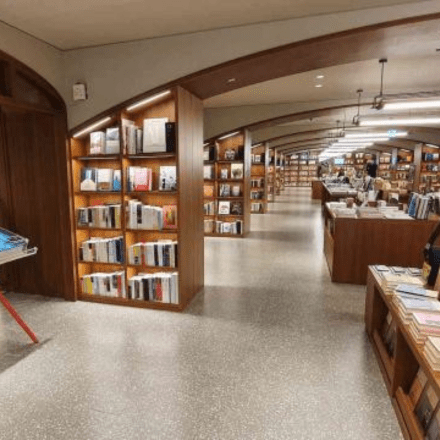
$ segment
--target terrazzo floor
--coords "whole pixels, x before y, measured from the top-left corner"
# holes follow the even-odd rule
[[[7,440],[299,440],[333,439],[344,440],[391,440],[403,438],[363,326],[364,287],[331,284],[322,251],[322,222],[319,203],[312,203],[308,189],[290,189],[273,205],[269,214],[252,216],[252,234],[246,239],[206,239],[206,288],[183,314],[171,313],[79,302],[74,303],[16,294],[8,296],[44,342],[38,347],[33,347],[4,311],[0,309],[0,440]]]

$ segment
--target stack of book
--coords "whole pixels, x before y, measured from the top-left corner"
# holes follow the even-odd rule
[[[401,293],[396,289],[396,294],[393,299],[404,323],[409,325],[412,321],[412,314],[417,312],[440,313],[440,303],[435,297],[423,296],[414,295],[406,293]],[[407,286],[410,287],[415,287],[413,286]]]
[[[179,304],[178,272],[162,273],[160,272],[152,274],[139,274],[130,278],[129,281],[129,298],[135,300],[140,300],[166,303]]]
[[[122,131],[124,151],[130,155],[145,153],[154,153],[175,152],[176,148],[175,127],[175,123],[168,122],[168,118],[149,118],[143,120],[143,129],[136,127],[133,121],[122,119]]]
[[[105,238],[93,238],[93,237],[81,243],[80,250],[80,261],[87,262],[94,262],[109,263],[122,264],[124,260],[123,255],[123,237]]]
[[[85,275],[81,278],[81,283],[82,293],[90,295],[97,295],[109,297],[126,298],[125,281],[125,271],[119,271],[118,272],[108,273],[96,273]]]
[[[112,205],[98,205],[96,206],[77,208],[77,221],[78,227],[103,228],[108,228],[121,229],[121,204],[116,204]]]
[[[120,153],[120,149],[119,128],[115,127],[116,128],[107,128],[106,132],[100,131],[90,133],[90,140],[89,155],[101,155],[118,154]]]
[[[177,227],[177,205],[152,206],[150,205],[145,205],[141,202],[137,200],[130,200],[127,204],[127,229],[153,230],[176,229]]]
[[[426,342],[428,336],[440,336],[440,314],[434,313],[415,312],[412,316],[412,320],[409,326],[409,331],[412,335],[417,343],[422,344]]]
[[[104,168],[82,168],[81,172],[80,181],[80,191],[121,191],[121,170],[108,169]]]
[[[422,195],[417,193],[411,193],[408,204],[408,215],[416,219],[427,219],[432,205],[431,197]]]
[[[178,253],[178,246],[177,241],[167,240],[160,240],[156,242],[147,242],[139,243],[129,246],[128,251],[128,260],[130,265],[137,265],[167,267],[177,267]]]
[[[440,371],[440,337],[429,336],[425,345],[424,350],[426,358],[434,371]]]

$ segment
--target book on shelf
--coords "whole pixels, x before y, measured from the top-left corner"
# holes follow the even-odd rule
[[[204,179],[211,180],[215,179],[214,178],[214,166],[212,165],[204,165]]]
[[[215,215],[215,205],[214,201],[209,201],[204,203],[204,215]]]
[[[221,184],[219,188],[219,196],[222,197],[230,197],[231,195],[231,186],[228,184]]]
[[[228,168],[221,168],[220,171],[220,179],[225,180],[229,178],[229,172]]]
[[[425,356],[432,369],[435,371],[440,371],[440,337],[428,336],[424,349]]]
[[[174,122],[168,122],[165,124],[166,136],[166,152],[169,153],[175,153],[176,151],[177,140],[176,139],[176,123]]]
[[[440,413],[438,409],[433,415],[427,431],[426,434],[426,440],[439,440],[440,438]]]
[[[419,369],[414,379],[409,392],[409,396],[414,406],[416,405],[418,401],[427,382],[427,377],[422,368],[419,368]]]
[[[143,153],[150,153],[165,152],[167,151],[166,142],[166,125],[169,121],[168,122],[168,118],[148,118],[143,120]]]
[[[150,205],[145,205],[141,202],[137,200],[130,200],[127,204],[127,226],[129,229],[150,230],[177,229],[177,205],[152,206]]]
[[[204,222],[204,233],[206,234],[210,234],[214,232],[215,223],[214,220],[209,219],[205,219]]]
[[[149,191],[153,191],[153,169],[146,167],[132,166],[127,168],[127,188],[129,192],[134,192],[138,191],[140,192]]]
[[[393,319],[391,313],[388,313],[385,320],[384,324],[382,328],[382,339],[388,354],[392,357],[394,357],[394,352],[396,343],[397,333],[397,324]]]
[[[90,155],[94,155],[105,154],[106,152],[105,143],[106,145],[106,136],[105,132],[101,131],[98,131],[90,133],[90,142],[89,153]]]
[[[221,215],[229,215],[230,213],[230,202],[228,201],[219,201],[218,204],[218,214]]]
[[[121,175],[121,170],[117,170],[104,168],[81,168],[81,174],[80,191],[101,191],[105,192],[112,191],[120,191],[121,187],[120,181]]]
[[[160,166],[159,173],[160,174],[159,181],[159,191],[177,191],[177,171],[176,166]]]
[[[241,235],[243,232],[243,224],[242,220],[235,220],[237,221],[230,222],[216,221],[215,224],[215,232],[218,234],[226,234]]]
[[[107,205],[98,205],[94,206],[77,208],[77,223],[78,227],[102,228],[117,229],[121,229],[121,204],[111,204]]]
[[[426,432],[430,423],[433,413],[436,407],[439,400],[437,394],[432,386],[428,384],[423,392],[415,409],[415,413],[418,420],[422,429]]]
[[[209,197],[214,197],[214,186],[210,185],[204,185],[204,197],[206,197],[211,198]]]
[[[233,215],[243,215],[243,206],[242,202],[238,202],[234,201],[230,203],[230,213]]]
[[[91,237],[91,238],[82,242],[79,249],[80,253],[79,257],[80,261],[85,262],[107,263],[122,264],[124,261],[124,243],[122,237],[105,238]]]
[[[126,298],[125,279],[125,271],[116,271],[118,272],[102,273],[94,273],[81,276],[81,290],[83,294],[94,295],[117,298]]]
[[[107,128],[106,131],[105,154],[119,154],[120,152],[120,143],[119,128],[117,127],[111,128]]]
[[[261,203],[252,203],[251,206],[251,212],[258,213],[263,211],[264,209],[263,204]]]
[[[130,278],[128,283],[129,285],[128,298],[134,300],[139,300],[166,303],[179,304],[179,294],[178,273],[176,272],[169,273],[139,274]]]
[[[216,149],[215,145],[209,145],[205,147],[204,148],[204,161],[215,161],[216,159]]]
[[[132,265],[138,265],[164,267],[170,267],[174,268],[177,267],[178,257],[178,246],[177,241],[169,240],[159,240],[154,242],[142,242],[131,245],[128,249],[128,262]]]
[[[234,185],[232,186],[231,195],[234,197],[240,197],[241,195],[241,189],[240,185]]]
[[[231,178],[234,179],[240,180],[243,179],[243,164],[231,164]]]

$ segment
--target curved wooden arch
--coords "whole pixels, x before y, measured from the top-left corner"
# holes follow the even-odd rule
[[[440,42],[438,31],[440,20],[440,13],[437,13],[382,23],[358,28],[305,40],[262,51],[205,69],[162,85],[134,97],[95,116],[72,129],[71,133],[80,130],[106,116],[117,112],[137,101],[175,86],[180,86],[190,91],[200,98],[204,99],[260,82],[317,69],[382,57],[403,55],[410,56],[428,52],[428,48],[435,48]],[[260,123],[248,125],[251,130]],[[241,129],[246,127],[237,127],[229,132]],[[234,82],[229,82],[229,78],[235,78]]]

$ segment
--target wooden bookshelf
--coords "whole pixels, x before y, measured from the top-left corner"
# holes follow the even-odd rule
[[[380,273],[371,265],[368,271],[367,291],[365,306],[365,320],[366,330],[375,354],[405,440],[419,440],[436,437],[427,436],[429,430],[436,427],[431,423],[437,423],[440,418],[440,405],[434,402],[431,416],[425,425],[421,423],[416,411],[428,389],[438,398],[440,394],[440,373],[433,370],[426,358],[423,344],[418,344],[413,337],[407,324],[404,323],[397,307],[388,291],[383,287]],[[394,330],[391,334],[392,345],[387,344],[384,329],[387,319],[390,319]],[[417,383],[420,372],[425,379],[425,383]]]
[[[74,266],[76,298],[85,301],[176,311],[182,311],[203,286],[204,271],[203,214],[202,208],[203,194],[203,161],[200,153],[203,141],[203,132],[202,128],[203,108],[201,101],[193,95],[180,87],[175,87],[167,95],[130,111],[119,107],[108,112],[109,120],[95,130],[104,130],[110,127],[118,127],[122,154],[107,156],[88,155],[90,140],[89,132],[77,137],[71,132],[70,145],[71,192],[75,267]],[[133,121],[136,127],[142,128],[143,120],[147,118],[165,118],[176,124],[175,152],[139,154],[128,154],[124,147],[123,120],[127,119]],[[128,291],[129,278],[142,273],[171,272],[178,272],[179,302],[175,304],[129,298]],[[175,205],[177,209],[177,229],[147,230],[129,228],[126,208],[129,200],[138,200],[145,204],[161,207],[168,205]],[[142,242],[152,242],[163,239],[170,239],[178,242],[177,261],[177,268],[128,264],[128,250],[131,244]],[[123,264],[84,262],[79,260],[79,251],[82,242],[92,237],[122,237],[124,245],[124,260]],[[82,276],[98,272],[111,272],[115,270],[123,271],[125,275],[127,298],[111,297],[82,293],[81,282]],[[77,208],[103,204],[121,204],[121,228],[117,229],[77,227]],[[117,192],[91,191],[93,192],[80,191],[80,177],[82,167],[122,169],[122,180],[121,191]],[[129,166],[138,166],[151,168],[153,172],[153,191],[129,191],[127,183],[127,171]],[[159,191],[160,166],[176,166],[177,191]],[[149,96],[141,96],[138,101],[145,100]]]
[[[285,188],[285,157],[283,153],[278,153],[276,150],[276,168],[275,187],[276,195],[280,195],[281,193]]]
[[[414,154],[414,160],[416,168],[413,189],[418,193],[436,192],[440,190],[440,161],[439,157],[440,149],[424,144],[420,144],[416,146]]]
[[[318,171],[318,157],[309,152],[305,153],[293,154],[287,162],[285,167],[286,181],[286,186],[291,187],[311,187],[314,181],[318,180],[317,169]]]
[[[250,197],[251,175],[251,144],[249,132],[245,130],[235,133],[231,136],[211,139],[205,142],[204,151],[204,198],[205,220],[205,236],[214,237],[225,237],[244,238],[250,230],[250,214],[251,208]],[[221,223],[232,224],[237,223],[241,224],[241,233],[215,232]],[[221,214],[219,210],[223,202],[229,202],[229,213]],[[224,187],[229,187],[229,192],[225,194]]]
[[[267,172],[267,194],[268,202],[271,203],[275,202],[275,198],[276,192],[275,187],[276,169],[275,162],[276,158],[276,154],[274,149],[269,149],[269,162]]]
[[[251,160],[251,189],[250,191],[251,213],[256,214],[265,214],[268,210],[268,174],[269,152],[268,144],[266,142],[265,144],[257,146],[252,149]]]

